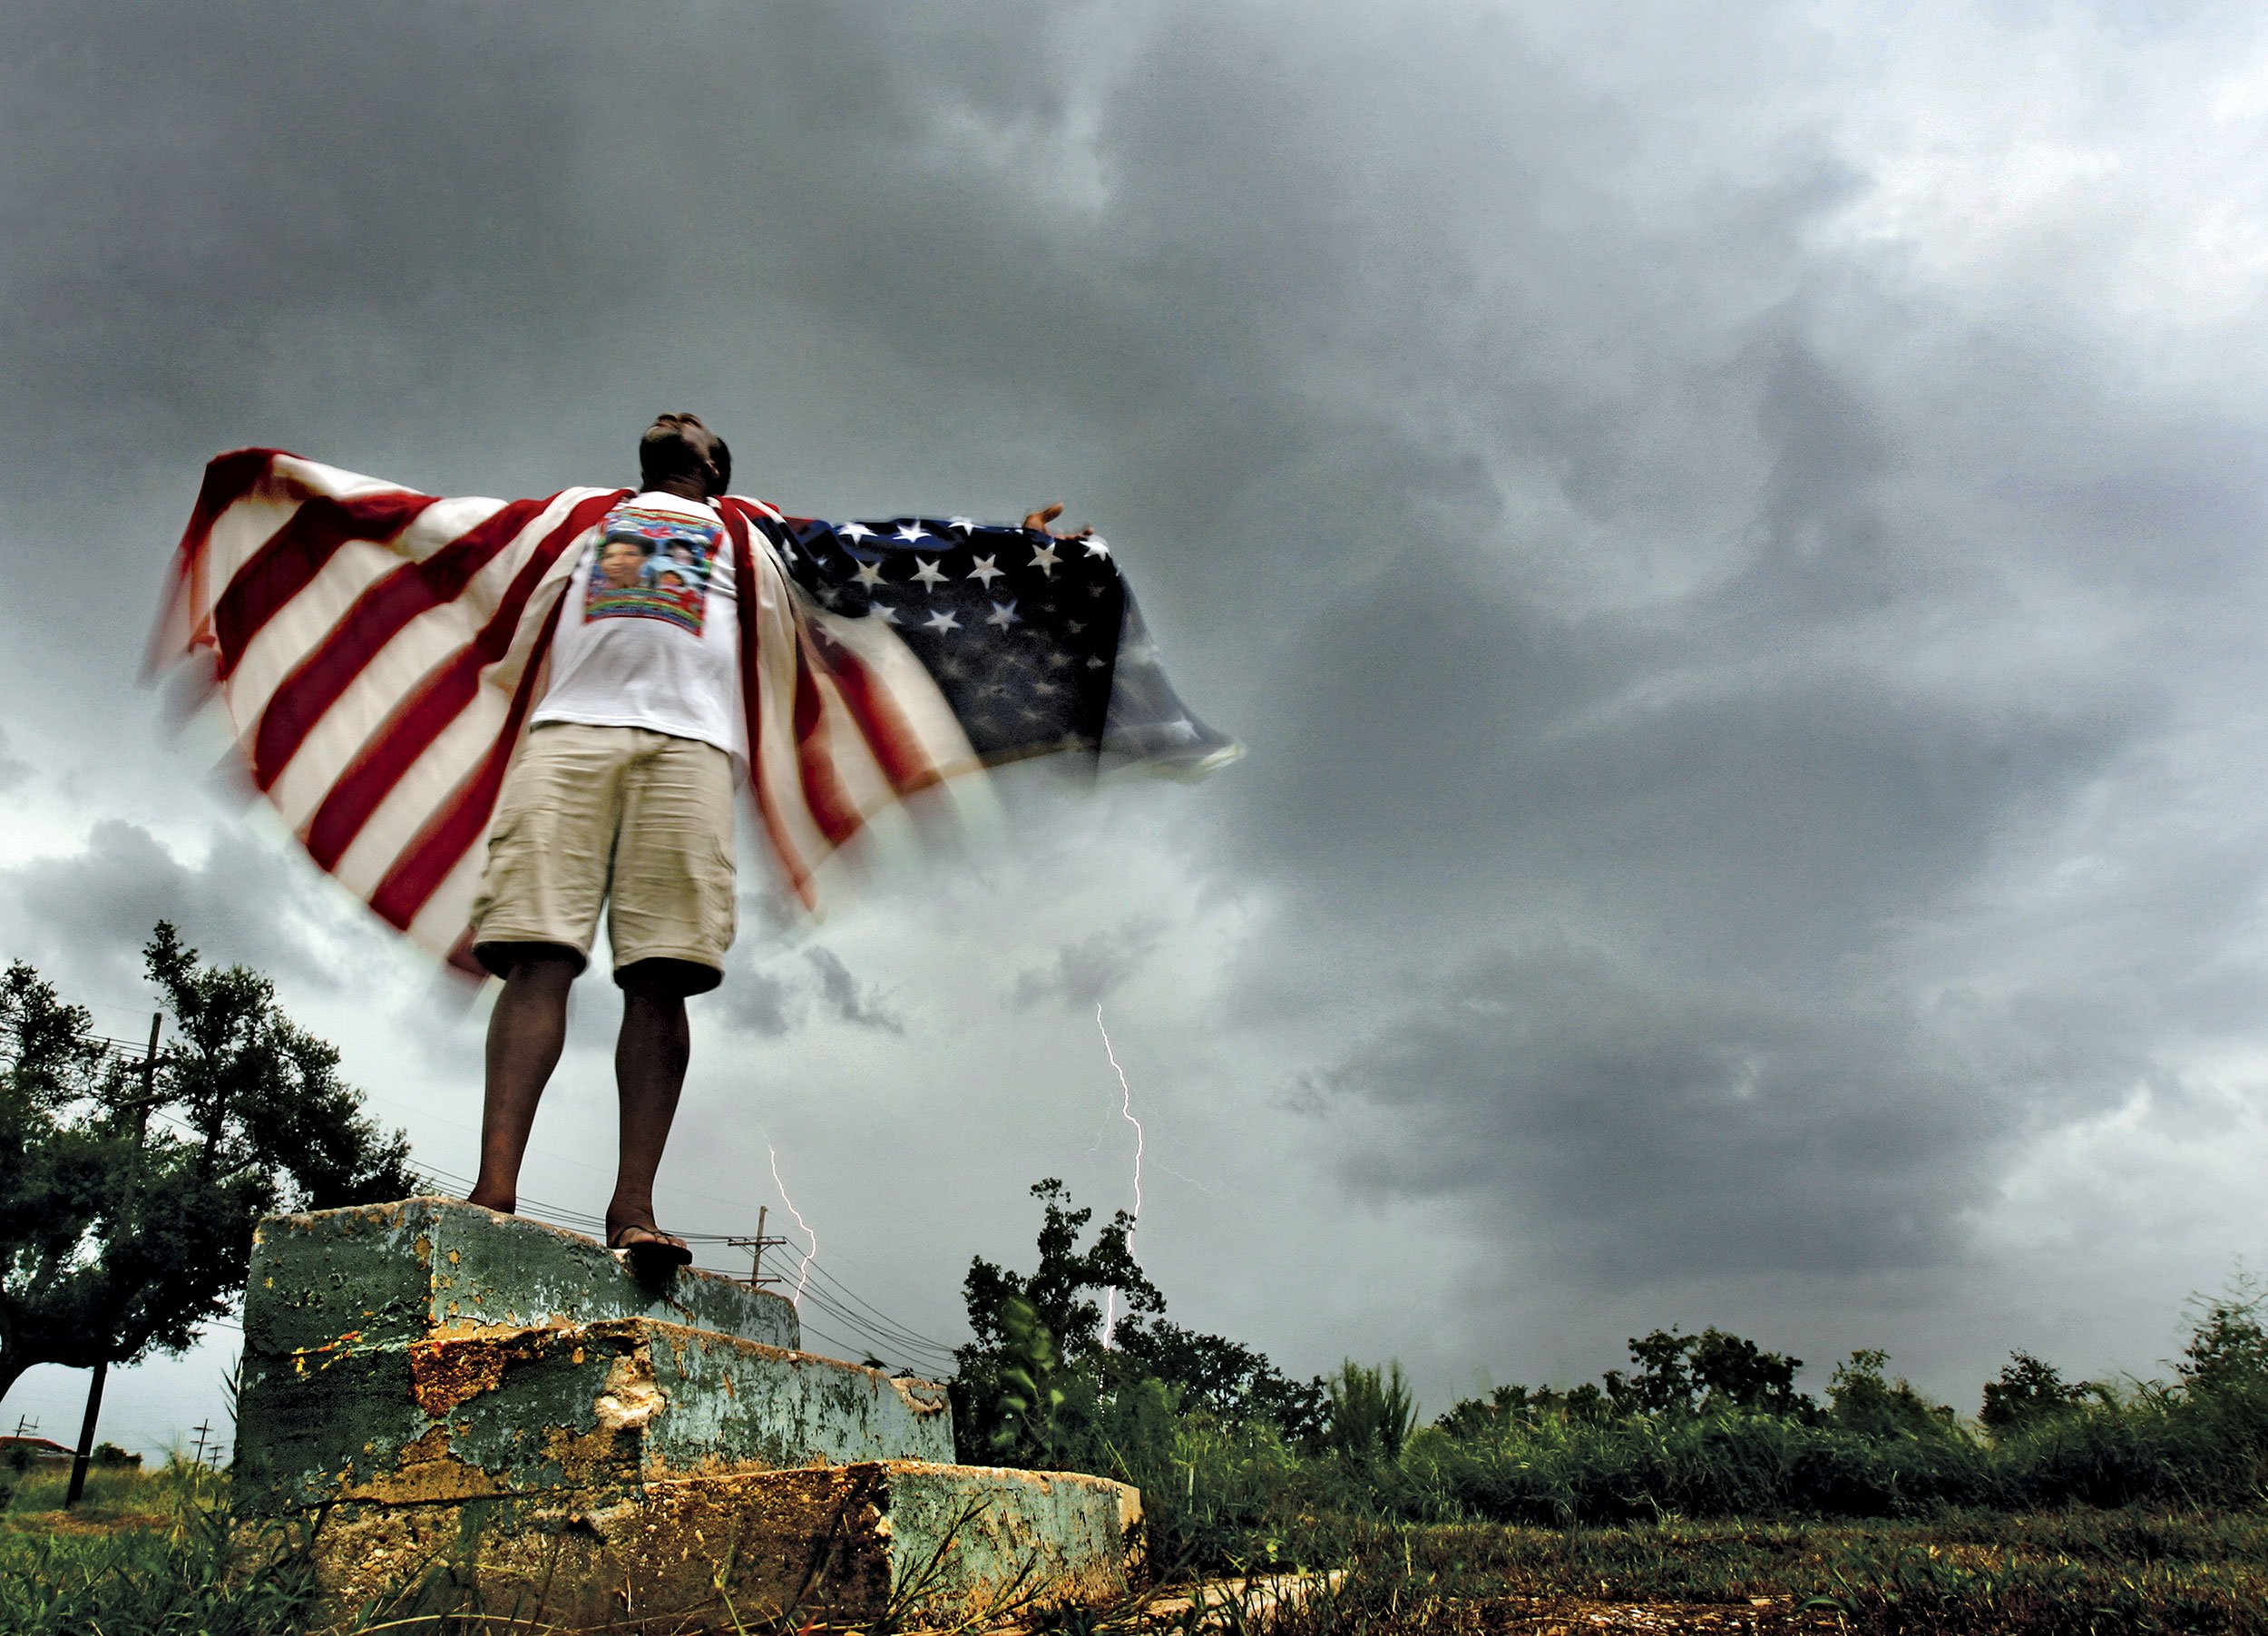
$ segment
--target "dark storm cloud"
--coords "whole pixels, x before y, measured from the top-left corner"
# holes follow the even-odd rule
[[[1701,1275],[1781,1270],[1846,1272],[1942,1262],[1962,1245],[1966,1212],[1989,1186],[2003,1146],[2028,1123],[2022,1108],[1980,1063],[1957,1017],[1931,1017],[1896,999],[1851,992],[1828,1004],[1755,985],[1710,987],[1624,967],[1597,954],[1559,949],[1489,955],[1334,1068],[1311,1078],[1293,1100],[1303,1111],[1333,1118],[1357,1105],[1344,1171],[1364,1191],[1463,1198],[1510,1231],[1550,1244],[1569,1273],[1622,1286]],[[2069,1064],[2097,1077],[2088,1100],[2097,1110],[2114,1092],[2104,1061]]]
[[[1012,1003],[1024,1010],[1051,998],[1074,1009],[1091,1009],[1137,974],[1159,944],[1166,927],[1154,917],[1139,917],[1112,929],[1101,930],[1058,947],[1051,962],[1020,973],[1011,994]]]
[[[287,972],[297,981],[328,988],[338,979],[308,935],[307,893],[326,889],[304,878],[296,892],[274,856],[240,835],[217,834],[200,863],[185,863],[140,826],[112,818],[95,821],[83,853],[43,858],[0,871],[0,914],[12,956],[30,959],[70,996],[103,1001],[141,994],[143,986],[142,951],[158,920],[170,921],[210,965],[244,964],[270,975]]]
[[[729,1025],[770,1040],[784,1037],[795,1029],[801,1018],[800,996],[795,985],[778,975],[758,967],[752,961],[737,960],[721,994],[720,1009]]]
[[[905,1032],[905,1024],[879,985],[860,980],[832,950],[815,945],[803,950],[808,975],[764,963],[756,952],[760,945],[753,939],[738,945],[721,998],[722,1014],[729,1025],[767,1039],[780,1039],[802,1028],[815,1010],[853,1026],[894,1034]]]
[[[32,769],[29,764],[12,755],[9,750],[9,741],[4,730],[0,730],[0,793],[5,793],[20,787],[30,779]]]
[[[904,1034],[904,1025],[878,985],[862,981],[830,950],[816,945],[806,950],[806,958],[816,975],[816,997],[822,1007],[836,1018],[855,1026],[894,1034]]]
[[[111,570],[120,601],[64,592],[8,616],[18,638],[55,643],[57,729],[98,742],[136,655],[143,593],[210,452],[255,439],[452,492],[521,493],[616,476],[643,415],[684,402],[727,428],[749,484],[809,507],[996,509],[1061,494],[1114,536],[1191,702],[1253,748],[1183,818],[1188,865],[1266,904],[1221,1010],[1226,1056],[1270,983],[1326,1039],[1300,1095],[1350,1134],[1349,1183],[1379,1199],[1455,1200],[1477,1238],[1550,1239],[1604,1277],[1942,1267],[2016,1154],[2131,1091],[2183,1106],[2179,1050],[2268,1006],[2251,939],[2268,867],[2250,810],[2259,745],[2224,731],[2263,690],[2259,415],[2137,388],[2138,357],[2011,291],[2053,284],[2058,239],[1965,287],[1841,221],[1896,182],[1833,126],[1850,89],[1811,17],[1755,6],[1684,24],[1589,9],[1088,7],[1032,2],[978,8],[401,5],[347,20],[290,5],[15,7],[0,24],[5,332],[15,389],[0,407],[12,560]],[[106,824],[83,856],[0,876],[13,933],[122,975],[158,912],[221,958],[293,959],[270,869],[223,844],[191,868],[131,825]],[[824,949],[760,957],[751,938],[717,1004],[740,1031],[783,1040],[818,1018],[917,1034],[917,1018]],[[1028,1009],[1179,976],[1174,928],[1138,921],[1001,952],[991,993]]]

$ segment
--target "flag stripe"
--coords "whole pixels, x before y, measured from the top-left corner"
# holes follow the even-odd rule
[[[761,675],[762,652],[760,611],[766,587],[758,573],[748,512],[728,504],[722,511],[735,548],[736,599],[739,632],[744,710],[748,743],[749,774],[758,814],[776,858],[797,898],[809,906],[814,901],[809,871],[790,838],[768,779],[764,776],[765,716]]]
[[[849,712],[894,789],[901,796],[934,785],[942,776],[894,700],[855,651],[838,643],[825,651],[825,661]]]
[[[387,643],[418,615],[457,597],[475,574],[550,505],[548,501],[526,500],[513,503],[422,561],[402,564],[367,590],[321,642],[279,686],[260,719],[251,755],[254,782],[263,790],[269,789],[312,729]]]
[[[600,494],[576,505],[566,521],[536,546],[492,617],[475,638],[436,669],[407,696],[339,777],[308,826],[305,841],[319,867],[332,869],[377,806],[412,764],[473,698],[482,671],[507,653],[532,595],[571,541],[590,526],[621,494]]]
[[[255,634],[308,584],[341,546],[351,541],[388,540],[435,502],[435,497],[399,490],[341,499],[321,495],[310,496],[234,575],[214,608],[218,672],[224,681],[231,673]]]
[[[151,670],[210,640],[210,598],[204,593],[210,541],[218,519],[251,492],[271,470],[277,451],[262,448],[245,448],[220,456],[208,465],[192,513],[176,552],[173,589],[166,614],[155,633],[150,661]]]
[[[861,817],[844,791],[836,769],[819,681],[810,663],[807,645],[796,643],[793,722],[802,798],[818,828],[831,847],[839,847],[858,828]]]
[[[370,897],[371,907],[396,927],[406,929],[441,883],[484,835],[493,815],[503,777],[515,749],[564,602],[555,601],[538,632],[515,691],[503,730],[463,790],[436,812]]]

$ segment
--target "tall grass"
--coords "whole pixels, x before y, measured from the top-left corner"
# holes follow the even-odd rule
[[[0,1631],[17,1636],[296,1636],[306,1629],[316,1592],[305,1560],[286,1550],[250,1550],[232,1538],[226,1477],[176,1462],[156,1474],[118,1469],[91,1473],[83,1503],[68,1514],[58,1511],[66,1474],[33,1474],[15,1484],[0,1515]]]
[[[1882,1376],[1883,1354],[1861,1352],[1837,1370],[1824,1406],[1787,1393],[1743,1406],[1716,1393],[1668,1395],[1654,1407],[1632,1407],[1637,1395],[1502,1393],[1468,1404],[1414,1431],[1398,1372],[1346,1367],[1330,1391],[1336,1425],[1296,1446],[1263,1420],[1226,1421],[1203,1411],[1187,1414],[1155,1379],[1107,1390],[1074,1376],[1048,1454],[1060,1462],[1133,1483],[1143,1490],[1160,1560],[1213,1569],[1321,1561],[1353,1524],[1484,1523],[1589,1528],[1685,1519],[1921,1518],[1970,1508],[2017,1514],[2077,1506],[2248,1509],[2268,1501],[2268,1345],[2259,1298],[2249,1293],[2214,1304],[2199,1323],[2173,1382],[2062,1387],[2038,1360],[2028,1360],[2030,1401],[2011,1409],[2005,1393],[1990,1429],[1928,1402],[1904,1382]]]

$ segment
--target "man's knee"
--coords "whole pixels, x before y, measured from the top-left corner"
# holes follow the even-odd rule
[[[579,950],[567,945],[536,942],[502,941],[479,945],[474,949],[475,956],[486,969],[510,985],[565,988],[584,969],[588,960]]]
[[[718,968],[691,961],[660,956],[642,959],[617,968],[613,979],[627,994],[656,999],[680,999],[712,990],[720,985],[723,974]]]

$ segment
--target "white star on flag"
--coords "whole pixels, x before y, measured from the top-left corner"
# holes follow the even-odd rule
[[[936,563],[917,558],[917,572],[912,578],[927,587],[932,587],[944,581],[947,576],[939,571]]]
[[[855,541],[861,541],[873,536],[874,531],[860,523],[853,522],[838,525],[836,531],[838,535]]]
[[[1003,572],[996,567],[996,555],[975,558],[972,568],[966,577],[980,579],[988,592],[992,578],[1002,576]]]
[[[909,522],[901,524],[895,532],[896,537],[908,544],[931,536],[930,532],[917,523]]]
[[[870,589],[880,585],[884,581],[877,563],[861,563],[855,576],[857,583]]]
[[[1004,631],[1020,621],[1015,610],[1018,603],[1012,601],[1004,605],[997,602],[992,603],[992,612],[984,619],[984,623],[996,626]]]
[[[1051,580],[1053,567],[1061,561],[1059,554],[1052,550],[1051,544],[1043,544],[1036,548],[1030,566],[1041,571]]]
[[[924,622],[924,626],[941,635],[959,628],[959,622],[953,613],[942,609],[935,612]]]
[[[966,516],[957,515],[948,519],[948,526],[966,534],[973,530],[974,524],[973,519]]]
[[[1089,558],[1108,558],[1110,553],[1107,541],[1099,535],[1090,535],[1083,542]]]
[[[870,612],[873,615],[881,619],[884,622],[894,625],[899,622],[894,610],[888,605],[875,602],[869,604]]]

